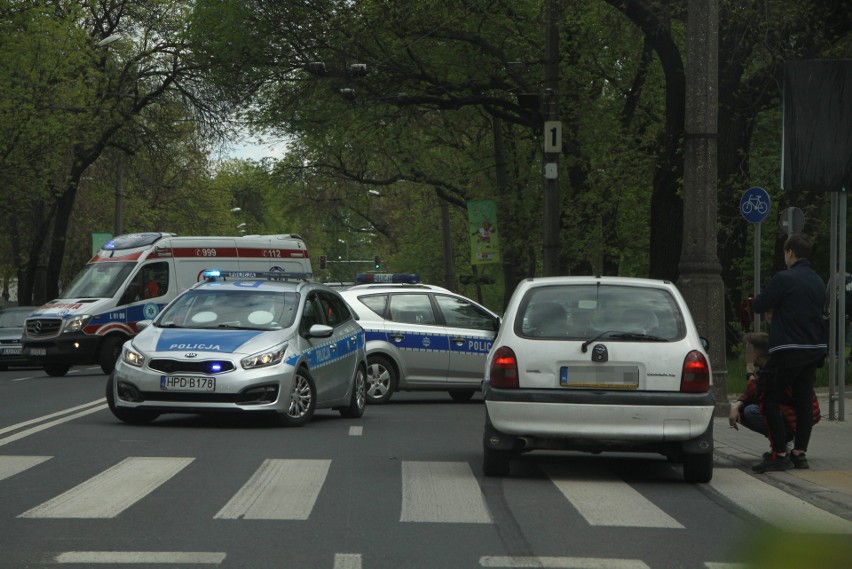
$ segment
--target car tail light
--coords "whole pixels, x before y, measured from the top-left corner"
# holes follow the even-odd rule
[[[518,370],[517,359],[513,350],[507,347],[501,347],[496,351],[491,364],[489,381],[492,387],[508,389],[515,389],[519,387],[518,378]]]
[[[681,384],[680,391],[693,393],[706,392],[710,389],[710,369],[704,354],[698,351],[692,351],[687,354],[683,364]]]

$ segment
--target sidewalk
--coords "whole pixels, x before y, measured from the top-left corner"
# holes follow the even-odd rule
[[[852,390],[847,386],[845,393],[845,421],[829,420],[829,402],[827,389],[817,389],[822,416],[821,421],[814,426],[807,454],[810,469],[805,470],[793,469],[786,471],[761,474],[752,473],[751,467],[760,461],[762,454],[770,449],[766,438],[741,426],[738,430],[730,428],[727,417],[715,417],[714,422],[715,455],[717,465],[740,468],[753,475],[825,510],[852,522]],[[837,417],[839,401],[835,401],[834,411]],[[736,394],[730,400],[735,400]]]

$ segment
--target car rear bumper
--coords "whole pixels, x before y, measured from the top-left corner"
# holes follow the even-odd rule
[[[571,439],[582,442],[618,445],[635,445],[686,441],[700,437],[707,431],[712,419],[715,406],[712,393],[641,392],[569,390],[507,390],[488,388],[486,383],[485,401],[490,422],[498,432],[519,437],[529,437]]]

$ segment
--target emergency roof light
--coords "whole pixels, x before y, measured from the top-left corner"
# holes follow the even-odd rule
[[[388,283],[399,284],[419,284],[420,280],[419,275],[411,273],[358,273],[355,277],[356,284]]]
[[[294,280],[309,280],[313,277],[313,273],[289,273],[282,271],[270,271],[266,272],[254,271],[224,271],[212,269],[204,271],[203,275],[204,279],[210,282],[216,281],[237,280],[244,280],[248,279],[255,280],[283,281]]]

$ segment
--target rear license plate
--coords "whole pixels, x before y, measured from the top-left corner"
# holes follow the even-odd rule
[[[0,354],[5,355],[20,355],[21,353],[21,348],[19,347],[16,347],[12,348],[2,348],[2,350],[0,350]]]
[[[46,348],[30,348],[29,351],[29,355],[36,356],[47,356],[46,352],[47,352]]]
[[[560,385],[566,387],[598,388],[609,389],[637,389],[639,385],[639,369],[635,366],[582,366],[560,367]]]
[[[161,376],[161,390],[176,391],[211,392],[215,391],[215,378],[205,377],[169,376]]]

